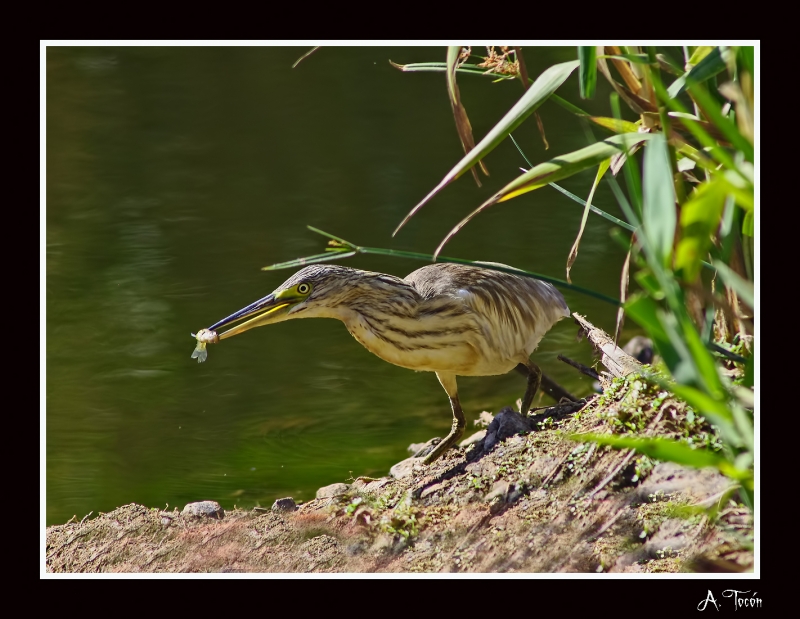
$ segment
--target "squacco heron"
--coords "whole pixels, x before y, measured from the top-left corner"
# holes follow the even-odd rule
[[[529,357],[544,335],[556,322],[570,314],[562,294],[551,283],[479,267],[448,263],[437,263],[420,268],[404,278],[329,264],[307,266],[292,276],[272,293],[212,325],[209,329],[213,331],[244,319],[248,320],[220,334],[218,339],[225,339],[256,327],[296,318],[324,317],[341,320],[356,340],[371,352],[386,361],[405,368],[435,372],[451,403],[453,418],[451,432],[425,456],[424,464],[430,464],[462,437],[466,420],[458,397],[457,376],[483,376],[504,374],[515,368],[527,376],[527,386],[520,411],[526,414],[541,383],[541,370]]]

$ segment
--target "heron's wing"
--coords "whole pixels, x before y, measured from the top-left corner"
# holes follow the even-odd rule
[[[407,276],[404,280],[412,285],[424,299],[433,301],[437,298],[458,298],[470,310],[493,321],[500,321],[515,329],[543,334],[559,320],[570,315],[566,302],[560,292],[551,284],[535,279],[472,266],[448,263],[439,263],[420,268]]]

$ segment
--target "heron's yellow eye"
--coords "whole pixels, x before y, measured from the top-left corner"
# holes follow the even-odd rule
[[[297,286],[297,292],[300,294],[305,295],[311,292],[311,288],[310,284],[306,283],[302,283]]]

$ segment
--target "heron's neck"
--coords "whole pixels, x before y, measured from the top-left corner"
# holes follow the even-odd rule
[[[386,357],[371,344],[373,340],[385,343],[396,342],[399,348],[420,345],[424,339],[431,348],[440,340],[442,345],[454,339],[463,340],[466,332],[477,329],[474,320],[459,300],[442,295],[424,299],[412,285],[397,277],[376,273],[370,277],[360,277],[358,281],[351,283],[336,300],[302,314],[297,317],[326,317],[341,320],[352,334],[366,347],[379,356]]]

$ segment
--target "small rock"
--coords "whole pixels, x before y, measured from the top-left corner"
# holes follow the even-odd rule
[[[272,511],[283,511],[290,512],[294,511],[298,509],[296,504],[292,497],[284,497],[286,498],[281,498],[275,501],[271,507]]]
[[[351,485],[351,489],[359,490],[363,489],[368,484],[376,480],[376,478],[365,476],[360,476],[354,480]]]
[[[442,482],[428,487],[423,490],[419,495],[421,499],[423,499],[442,490],[443,486]]]
[[[345,494],[350,490],[350,485],[343,483],[336,483],[317,489],[316,498],[318,499],[331,498]]]
[[[510,407],[505,407],[497,414],[487,428],[484,443],[484,450],[490,450],[499,442],[517,434],[530,431],[533,429],[527,418],[515,411]]]
[[[509,490],[509,483],[505,481],[498,481],[493,484],[492,488],[489,492],[484,498],[484,501],[489,502],[497,498],[504,502]]]
[[[393,481],[392,477],[382,477],[384,478],[377,479],[370,482],[364,487],[364,491],[368,493],[372,492],[376,492]]]
[[[363,477],[363,476],[356,479],[351,485],[351,489],[361,492],[371,493],[375,492],[393,481],[391,477],[386,476],[379,478]]]
[[[204,517],[218,519],[224,518],[225,513],[220,504],[215,501],[201,501],[187,504],[182,511],[181,515],[186,517],[188,516],[201,518]]]
[[[465,469],[467,473],[470,473],[478,477],[493,477],[498,467],[494,463],[489,460],[484,460],[469,464]]]
[[[422,463],[423,459],[421,458],[412,456],[392,466],[389,472],[390,476],[396,479],[401,479],[411,475],[413,472],[414,466]]]

